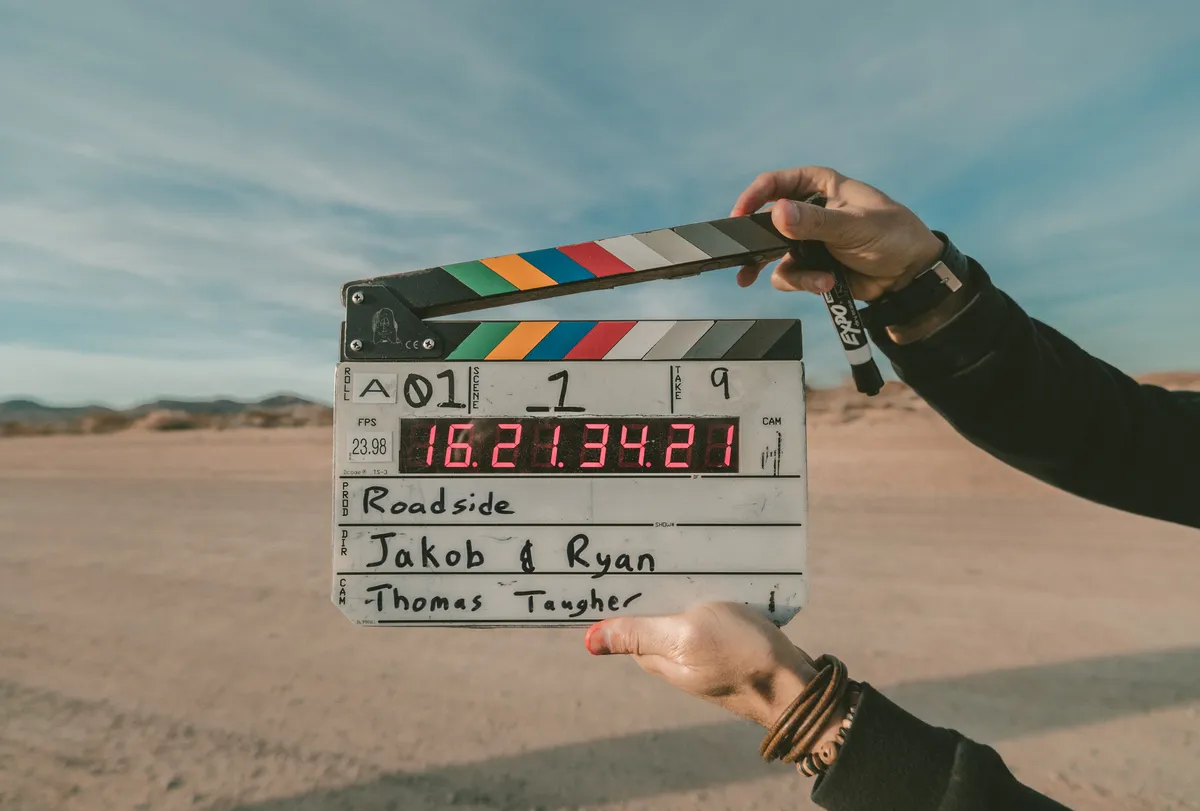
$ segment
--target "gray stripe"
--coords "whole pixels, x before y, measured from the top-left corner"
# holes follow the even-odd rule
[[[715,227],[710,223],[706,222],[677,227],[673,230],[689,242],[713,258],[725,257],[750,252],[745,247]]]
[[[707,254],[670,229],[661,229],[656,231],[640,233],[633,236],[659,254],[667,259],[673,264],[682,264],[699,261],[705,261],[712,258]]]
[[[680,321],[669,331],[643,356],[643,360],[654,360],[681,359],[684,355],[712,326],[714,321]]]
[[[786,248],[787,244],[782,240],[755,223],[748,217],[741,217],[712,221],[712,225],[731,238],[751,251],[759,252]]]
[[[710,330],[689,350],[684,354],[683,359],[705,360],[722,358],[727,351],[756,323],[752,320],[739,321],[731,320],[724,320],[716,322]]]

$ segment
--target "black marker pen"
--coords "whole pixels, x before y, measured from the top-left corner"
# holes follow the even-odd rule
[[[874,397],[881,389],[884,383],[881,374],[873,358],[865,328],[846,279],[843,266],[832,256],[823,242],[813,240],[793,242],[789,240],[791,247],[789,252],[799,269],[820,269],[831,273],[835,279],[832,289],[823,296],[843,349],[850,364],[853,378],[858,391]],[[814,194],[800,202],[824,207],[827,199],[819,194]]]

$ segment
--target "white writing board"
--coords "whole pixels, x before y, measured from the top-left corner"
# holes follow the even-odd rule
[[[676,347],[663,347],[659,337],[637,351],[620,350],[610,359],[491,359],[341,362],[336,373],[332,600],[350,620],[361,625],[501,627],[587,624],[621,614],[675,613],[704,600],[730,600],[751,604],[782,625],[805,604],[807,496],[803,367],[798,350],[782,358],[687,357],[715,322],[689,322],[693,333],[640,321],[639,330],[675,335]]]

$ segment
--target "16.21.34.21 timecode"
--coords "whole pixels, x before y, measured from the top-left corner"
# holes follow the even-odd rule
[[[676,418],[607,419],[603,418],[568,418],[406,419],[401,421],[400,467],[402,473],[529,474],[607,474],[738,473],[739,420],[735,417]]]

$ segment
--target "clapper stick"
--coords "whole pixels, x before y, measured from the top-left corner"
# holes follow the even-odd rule
[[[366,360],[436,358],[450,356],[480,325],[476,322],[424,322],[433,318],[648,281],[680,278],[723,268],[774,261],[789,253],[804,266],[833,272],[836,285],[824,298],[859,391],[871,396],[879,392],[883,382],[872,357],[860,317],[844,277],[844,269],[820,242],[787,240],[774,226],[769,211],[743,217],[729,218],[553,248],[453,264],[352,282],[343,287],[343,304],[360,305],[349,307],[343,338],[342,358]],[[804,201],[823,206],[826,200],[815,194]],[[582,327],[564,327],[557,340]]]

